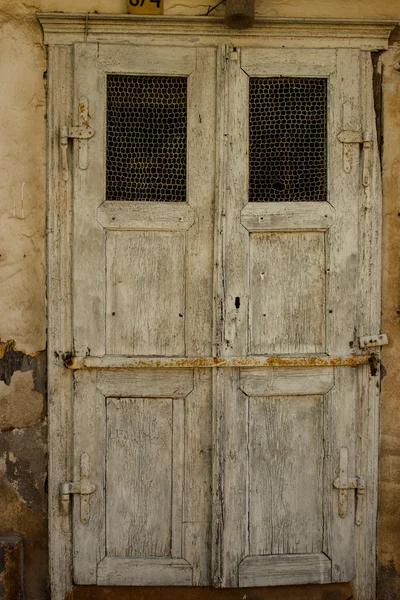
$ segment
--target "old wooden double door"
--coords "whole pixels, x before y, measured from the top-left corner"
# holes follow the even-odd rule
[[[363,153],[360,136],[374,124],[363,108],[361,54],[358,50],[303,50],[173,45],[87,44],[74,46],[75,138],[73,152],[73,240],[74,436],[75,476],[84,493],[73,497],[74,582],[81,584],[118,585],[181,585],[250,586],[350,581],[354,575],[354,544],[357,514],[363,511],[356,489],[357,483],[356,446],[359,375],[357,340],[360,334],[357,289],[360,273],[360,199],[371,172],[367,146]]]

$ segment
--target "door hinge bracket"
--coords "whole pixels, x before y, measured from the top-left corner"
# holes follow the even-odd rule
[[[374,347],[380,347],[388,344],[388,336],[385,334],[377,334],[375,335],[369,335],[363,336],[359,338],[359,348],[364,349]]]
[[[237,47],[236,47],[231,44],[226,44],[225,47],[225,60],[228,61],[238,61],[239,59],[239,53]]]
[[[90,481],[90,456],[86,453],[81,454],[80,469],[80,481],[74,482],[63,482],[60,486],[60,501],[62,514],[66,523],[66,527],[64,527],[64,531],[68,531],[68,518],[71,495],[76,494],[81,496],[80,509],[80,519],[82,523],[88,523],[90,516],[90,495],[96,491],[96,485]]]
[[[346,447],[342,447],[340,451],[340,468],[339,477],[336,478],[333,483],[333,487],[339,490],[338,507],[338,513],[341,518],[346,518],[348,511],[348,490],[354,489],[356,493],[356,504],[355,519],[356,525],[362,525],[362,499],[365,494],[366,488],[366,482],[363,477],[347,478],[348,458],[348,451]]]
[[[61,128],[61,132],[60,143],[63,144],[67,144],[69,138],[76,139],[88,139],[94,136],[94,131],[90,127],[82,125],[74,127],[70,127],[66,126]]]
[[[344,154],[343,159],[345,172],[350,172],[352,168],[352,156],[353,152],[352,147],[353,144],[358,144],[362,145],[363,153],[362,180],[363,186],[367,187],[370,183],[371,160],[372,152],[372,142],[373,138],[372,133],[368,132],[360,133],[362,132],[351,130],[343,130],[337,135],[337,139],[344,144]]]
[[[79,168],[85,170],[88,166],[88,155],[87,140],[94,136],[94,130],[89,125],[89,110],[88,99],[85,97],[81,97],[79,103],[79,122],[78,126],[65,126],[61,127],[60,132],[61,157],[62,163],[62,174],[64,182],[68,180],[68,139],[76,139],[79,141],[78,160]]]

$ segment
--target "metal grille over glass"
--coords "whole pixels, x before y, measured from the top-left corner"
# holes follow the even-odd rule
[[[249,155],[250,165],[249,202],[284,201],[327,201],[327,88],[326,79],[312,78],[268,77],[268,78],[250,78],[249,107],[250,151]]]
[[[184,202],[186,198],[187,100],[187,79],[182,77],[107,75],[107,133],[106,194],[107,200],[160,201]]]

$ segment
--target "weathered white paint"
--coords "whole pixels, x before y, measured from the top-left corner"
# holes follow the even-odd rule
[[[222,200],[219,225],[223,239],[219,258],[223,271],[219,294],[224,303],[219,314],[224,335],[221,351],[222,356],[257,354],[325,352],[329,354],[352,354],[355,346],[354,332],[357,328],[357,298],[354,291],[361,251],[358,245],[358,222],[361,160],[355,154],[350,172],[343,168],[343,146],[335,134],[342,125],[343,105],[351,104],[351,119],[361,127],[360,53],[356,50],[339,50],[328,55],[325,74],[328,80],[329,111],[328,115],[329,159],[328,167],[329,201],[335,212],[329,227],[303,228],[307,206],[288,220],[288,227],[276,232],[270,227],[245,234],[239,225],[246,212],[247,161],[246,98],[240,48],[229,47],[225,71],[228,120],[236,126],[228,131],[226,149],[222,148],[222,186],[229,201]],[[355,542],[354,492],[350,492],[349,511],[345,520],[338,515],[338,491],[333,489],[334,475],[339,467],[341,448],[347,447],[349,472],[355,472],[356,421],[355,417],[359,391],[356,384],[356,371],[352,369],[336,369],[334,385],[326,386],[323,396],[290,396],[281,410],[279,392],[271,393],[271,378],[255,375],[257,398],[251,398],[251,386],[248,400],[237,389],[237,377],[234,370],[226,369],[216,374],[215,421],[218,440],[215,464],[215,494],[222,506],[215,514],[215,557],[220,556],[215,572],[215,583],[227,587],[241,585],[239,564],[246,558],[292,554],[298,543],[299,555],[312,553],[329,557],[329,568],[321,577],[323,581],[350,581],[354,576]],[[256,51],[252,67],[251,49],[242,50],[242,57],[257,76],[275,74],[274,59],[280,64],[289,63],[299,76],[310,76],[314,64],[320,77],[323,63],[315,50],[313,60],[299,52],[297,60],[291,50],[281,49],[279,54],[265,49]],[[253,570],[251,585],[265,585],[277,583],[272,572],[269,578]],[[306,402],[317,403],[319,410],[307,412],[307,426],[300,428],[301,412]],[[277,531],[272,540],[278,546],[266,549],[268,534]],[[316,580],[311,568],[310,574],[303,573],[303,583]],[[300,456],[303,472],[298,480],[299,466],[291,470]],[[296,451],[290,448],[288,440],[299,441]],[[271,488],[279,489],[273,499],[267,494]],[[296,502],[303,497],[305,505],[302,512]],[[302,521],[307,509],[312,506],[312,515]],[[280,524],[279,498],[284,505]],[[240,299],[240,307],[233,308],[235,296]],[[257,467],[265,461],[264,477]],[[258,540],[265,521],[269,525]],[[315,369],[309,369],[309,379],[315,375]],[[267,463],[272,456],[277,463]]]
[[[250,330],[250,348],[252,354],[293,354],[322,353],[326,351],[325,342],[325,248],[323,232],[297,233],[294,226],[294,232],[286,233],[256,234],[250,235],[250,306],[249,310]]]
[[[253,556],[292,554],[311,554],[322,550],[324,497],[322,491],[324,447],[323,428],[323,397],[318,395],[310,396],[277,396],[271,397],[248,398],[248,454],[249,554]],[[254,583],[260,585],[255,576]]]
[[[134,230],[146,231],[150,230],[167,231],[185,231],[193,225],[195,214],[188,204],[184,203],[160,202],[151,204],[131,201],[127,202],[121,201],[105,201],[99,208],[97,212],[97,219],[102,226],[108,230],[115,230],[119,231]]]
[[[271,369],[246,369],[242,368],[240,372],[240,381],[241,389],[250,397],[263,396],[298,395],[325,394],[334,386],[334,372],[333,368],[313,367],[308,367],[304,368],[300,367],[275,367]]]
[[[328,557],[323,554],[305,554],[301,555],[289,555],[246,557],[239,567],[240,587],[250,587],[256,584],[255,582],[264,581],[266,585],[293,585],[305,583],[329,583],[331,580],[331,562]]]
[[[132,232],[118,231],[109,232],[107,236],[107,306],[106,329],[106,352],[112,355],[152,355],[183,356],[185,351],[185,237],[183,232],[151,231],[139,231]]]
[[[185,405],[185,419],[190,419],[196,432],[192,435],[186,428],[184,434],[182,428],[182,408],[173,419],[173,428],[176,428],[179,448],[181,449],[183,436],[189,452],[185,469],[185,499],[183,514],[189,505],[196,515],[183,524],[179,513],[179,504],[174,516],[171,520],[175,523],[173,529],[179,538],[180,522],[182,526],[183,551],[192,557],[193,562],[185,562],[178,558],[159,559],[156,555],[153,559],[127,558],[104,558],[103,534],[104,522],[102,504],[103,493],[101,483],[104,479],[105,440],[96,434],[97,428],[104,424],[105,397],[98,390],[101,386],[101,373],[84,371],[77,375],[77,392],[79,400],[75,405],[75,436],[75,463],[79,464],[78,457],[86,440],[89,454],[95,454],[93,469],[94,476],[100,484],[100,493],[90,503],[91,517],[88,528],[81,530],[76,514],[74,535],[77,545],[77,557],[87,554],[86,565],[75,563],[76,580],[85,583],[94,582],[95,572],[98,564],[98,582],[104,584],[111,583],[140,584],[153,583],[177,585],[208,584],[210,575],[209,569],[206,565],[205,551],[209,550],[209,506],[206,501],[197,501],[194,495],[200,489],[193,483],[187,484],[186,479],[191,472],[191,465],[193,465],[197,475],[205,481],[210,481],[210,463],[196,458],[199,450],[210,449],[210,438],[203,441],[200,434],[199,425],[204,417],[209,420],[210,412],[210,373],[204,370],[195,373],[195,388],[185,398],[186,386],[177,402]],[[271,399],[267,390],[263,395],[261,387],[257,399],[249,401],[240,388],[240,377],[237,369],[215,371],[215,431],[220,436],[215,445],[215,482],[224,493],[225,503],[224,509],[225,529],[221,529],[219,506],[216,507],[214,530],[217,534],[215,556],[220,549],[221,563],[213,565],[216,583],[224,585],[244,585],[241,572],[247,571],[238,565],[250,552],[248,533],[247,510],[249,498],[247,487],[248,481],[246,473],[237,473],[237,464],[246,463],[249,415],[248,402],[255,402],[257,406]],[[249,233],[240,222],[240,211],[245,205],[246,176],[240,177],[240,171],[243,167],[236,152],[241,149],[246,153],[246,128],[237,116],[245,107],[246,76],[238,68],[238,61],[225,61],[225,50],[218,55],[229,72],[230,97],[228,94],[226,117],[219,120],[224,140],[226,132],[227,119],[237,125],[234,129],[238,149],[231,149],[227,140],[228,152],[223,151],[220,163],[225,170],[228,164],[235,165],[235,172],[229,176],[231,182],[217,183],[225,199],[231,185],[237,185],[242,191],[236,198],[232,198],[233,213],[228,214],[224,205],[220,212],[226,224],[217,223],[217,230],[223,234],[223,244],[215,247],[221,247],[221,255],[217,255],[217,271],[221,274],[221,268],[226,269],[216,290],[218,298],[224,300],[223,312],[218,305],[215,313],[224,316],[224,336],[220,350],[223,355],[234,357],[246,356],[248,349],[248,331],[247,308],[249,297],[249,289],[246,280],[247,268],[239,249],[244,249],[247,257],[249,245]],[[348,559],[348,550],[351,546],[354,536],[354,526],[349,525],[355,515],[350,512],[350,520],[344,524],[338,521],[336,500],[338,491],[332,489],[332,477],[338,464],[337,448],[347,443],[349,454],[349,469],[355,469],[355,447],[356,439],[354,434],[355,412],[355,400],[343,403],[343,398],[356,398],[355,369],[337,368],[335,375],[335,385],[326,394],[323,400],[317,400],[318,396],[309,397],[301,384],[298,404],[293,388],[288,383],[282,383],[283,388],[288,385],[291,391],[290,402],[293,402],[294,411],[301,410],[302,402],[321,403],[326,412],[324,438],[328,451],[324,474],[325,498],[329,498],[325,507],[325,523],[327,534],[326,549],[315,549],[311,561],[306,561],[299,566],[296,582],[329,581],[329,571],[325,559],[321,560],[321,551],[326,552],[333,564],[332,579],[340,581],[352,577],[352,560]],[[342,310],[346,318],[344,331],[339,331],[339,325],[334,325],[336,332],[330,339],[332,353],[351,354],[348,337],[349,323],[356,323],[353,311],[355,300],[347,295],[350,291],[349,279],[353,272],[353,258],[354,240],[350,241],[351,224],[345,224],[343,220],[345,200],[336,204],[330,200],[335,209],[335,219],[328,232],[324,235],[325,227],[310,227],[310,233],[296,233],[296,222],[290,223],[295,236],[327,236],[326,248],[343,246],[337,254],[326,254],[334,268],[334,274],[338,287],[345,296],[345,302]],[[193,173],[194,179],[190,180],[189,197],[194,198],[193,194],[197,193],[200,199],[201,189],[207,190],[201,218],[200,213],[196,214],[194,224],[187,232],[170,230],[174,237],[181,235],[187,236],[186,243],[196,249],[195,253],[203,249],[203,258],[195,263],[193,250],[188,250],[189,272],[191,264],[198,269],[205,265],[201,273],[204,282],[212,279],[206,275],[211,272],[211,253],[205,250],[208,245],[203,242],[212,238],[211,218],[212,220],[211,206],[213,174],[206,170],[214,164],[212,148],[214,124],[212,119],[207,120],[203,129],[199,124],[195,130],[196,116],[199,123],[198,115],[193,112],[190,118],[196,135],[203,131],[208,144],[203,139],[199,149],[202,165]],[[211,354],[211,322],[212,302],[206,303],[208,308],[202,311],[200,320],[196,321],[195,312],[190,313],[191,307],[197,298],[198,305],[205,304],[201,294],[202,287],[195,284],[197,277],[193,278],[187,286],[187,291],[194,290],[188,309],[188,315],[185,334],[186,351],[189,356],[206,356]],[[197,65],[202,64],[203,76],[199,71],[196,86],[194,86],[192,100],[200,95],[200,105],[209,108],[214,102],[211,91],[215,82],[215,74],[214,67],[206,66],[211,57],[215,58],[215,50],[205,48],[198,51]],[[339,86],[334,73],[330,73],[331,99],[336,111],[332,113],[331,123],[339,120],[339,107],[343,96],[357,97],[357,77],[352,78],[352,83],[344,93],[345,84]],[[87,352],[82,333],[86,331],[87,337],[94,340],[95,356],[104,356],[101,328],[97,330],[97,339],[94,333],[94,329],[78,315],[78,325],[75,329],[77,339],[82,341],[77,351],[83,354]],[[90,266],[91,276],[90,282],[95,284],[90,293],[96,295],[96,289],[100,290],[98,299],[91,316],[97,318],[98,308],[104,302],[98,274],[92,272],[92,266],[99,260],[104,260],[103,250],[95,256],[94,248],[87,261]],[[358,52],[349,53],[345,50],[338,54],[338,67],[345,76],[345,82],[355,74],[358,61]],[[93,221],[90,227],[96,241],[100,224],[96,219],[97,209],[105,198],[99,198],[92,202],[89,197],[86,214],[77,210],[74,217],[82,216],[83,221],[88,218]],[[357,206],[360,190],[352,187],[356,177],[356,167],[353,162],[351,182],[342,188],[346,190],[342,197],[349,201],[349,194]],[[88,94],[90,106],[93,111],[92,119],[99,118],[98,109],[103,101],[100,97],[102,88],[98,85],[93,91],[93,98]],[[239,265],[237,283],[241,295],[236,293],[234,275],[225,267],[227,259],[232,255]],[[91,52],[82,48],[81,66],[86,65],[88,74],[95,61],[96,51]],[[82,256],[75,266],[75,288],[79,296],[79,289],[84,290],[84,282],[77,270],[84,268]],[[271,581],[271,569],[266,567],[265,578],[258,579],[255,573],[250,574],[252,585],[264,585]],[[182,452],[178,450],[178,469],[173,478],[175,482],[175,490],[179,490],[183,461]],[[340,279],[340,265],[347,260],[350,256],[351,267],[346,281]],[[168,396],[160,387],[163,383],[158,383],[157,395],[162,402],[174,403],[173,395]],[[370,264],[365,262],[365,255],[358,252],[357,247],[355,256],[366,272],[370,272]],[[339,156],[339,149],[334,147],[331,151],[332,161],[331,168],[339,163],[342,169],[342,162],[334,158]],[[284,555],[279,557],[284,571],[290,569],[290,560]],[[316,436],[313,450],[316,457],[321,444],[321,436]],[[239,310],[233,304],[237,295],[241,298],[241,312],[238,316],[235,311]],[[374,207],[379,194],[375,187],[369,198]],[[75,224],[75,234],[83,235],[84,228],[83,223]],[[220,70],[218,76],[222,90],[227,85]],[[374,587],[370,577],[366,575],[368,582],[363,587],[369,586],[368,595]],[[285,413],[285,426],[292,426],[290,414]],[[147,397],[151,399],[154,395],[145,396],[143,385],[133,381],[132,385],[142,386],[143,392],[142,400]],[[85,184],[85,175],[80,174],[79,180],[83,191]],[[179,543],[173,543],[173,554],[179,554]],[[207,72],[208,89],[200,82]],[[251,43],[251,35],[238,38],[244,40],[244,44]],[[215,333],[223,330],[220,323],[214,323]],[[354,36],[351,43],[357,46],[363,44]],[[330,387],[332,378],[327,377],[323,384]],[[317,422],[307,414],[313,427],[318,427]],[[211,298],[210,287],[206,287],[205,297]],[[118,398],[118,387],[117,382],[112,395]],[[336,41],[337,45],[344,43],[344,37],[338,37]],[[189,81],[196,81],[196,71],[190,75]],[[340,225],[344,227],[344,238],[340,237]],[[51,190],[58,189],[58,183],[54,180]],[[336,174],[341,182],[344,169]],[[372,301],[372,312],[376,315],[376,304]],[[124,385],[129,387],[129,382],[123,373]],[[315,372],[317,378],[315,389],[322,385]],[[98,121],[98,131],[101,132],[103,125]],[[326,38],[327,47],[334,40]],[[58,577],[59,590],[64,585]],[[209,90],[201,97],[201,89]],[[196,211],[197,199],[191,207]],[[302,40],[299,36],[296,43],[302,45]],[[78,256],[79,248],[77,245],[74,256]],[[100,251],[103,243],[98,236]],[[159,235],[159,229],[155,227],[154,234]],[[55,553],[59,552],[59,547],[55,543]],[[202,177],[201,186],[195,184]],[[131,231],[136,235],[135,223]],[[53,305],[55,309],[59,306],[57,300]],[[89,172],[90,168],[90,140],[89,145]],[[333,188],[332,196],[339,193]],[[318,531],[319,524],[315,526],[314,532]],[[95,162],[94,167],[99,170],[105,167],[97,167]],[[131,392],[127,398],[135,398]],[[128,235],[117,230],[117,234]],[[64,37],[63,42],[72,38]],[[54,521],[59,518],[54,513]],[[77,81],[80,81],[78,68]],[[312,38],[311,44],[315,43],[315,38]],[[341,143],[337,141],[342,153]],[[88,432],[90,443],[86,439]],[[105,230],[101,227],[103,237]],[[224,108],[223,101],[219,106]],[[89,193],[94,195],[93,188]],[[236,55],[240,59],[240,51]],[[161,37],[156,42],[163,41]],[[333,347],[333,341],[338,345]],[[239,240],[235,246],[235,239]],[[335,323],[339,323],[337,316]],[[254,426],[257,420],[253,419]],[[311,233],[313,229],[318,231]]]
[[[294,230],[299,231],[325,231],[331,227],[335,218],[335,211],[331,205],[327,202],[297,202],[289,203],[273,202],[261,203],[256,202],[247,204],[241,213],[241,223],[249,232],[290,231]]]

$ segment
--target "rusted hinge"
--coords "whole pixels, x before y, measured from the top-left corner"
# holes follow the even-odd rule
[[[68,531],[68,518],[71,494],[77,494],[81,496],[80,500],[80,518],[82,523],[88,523],[90,516],[90,495],[96,491],[96,486],[90,480],[90,456],[86,453],[81,454],[80,469],[80,481],[76,482],[65,482],[60,485],[60,491],[61,511],[65,521],[64,531]]]
[[[60,132],[60,141],[62,157],[62,162],[63,178],[65,182],[68,178],[68,139],[75,139],[79,140],[78,159],[79,167],[84,170],[87,169],[88,163],[88,155],[87,140],[93,137],[94,131],[89,125],[89,105],[86,97],[81,97],[79,104],[79,122],[78,126],[62,126]]]
[[[352,144],[362,144],[363,154],[362,182],[365,187],[370,184],[370,175],[372,151],[372,143],[373,137],[371,133],[369,132],[362,133],[358,131],[348,130],[343,130],[337,135],[337,139],[344,144],[344,168],[345,172],[350,172],[352,168],[352,155],[353,153]]]
[[[339,477],[334,480],[333,487],[339,490],[338,509],[338,513],[341,518],[346,518],[348,510],[348,490],[354,489],[356,492],[356,510],[355,519],[356,525],[362,525],[362,499],[365,494],[366,486],[365,479],[361,477],[349,478],[347,477],[348,467],[348,451],[346,447],[342,447],[340,451],[340,456]]]
[[[80,125],[76,127],[70,127],[66,126],[61,128],[61,144],[66,144],[69,138],[88,139],[94,136],[94,132],[91,128]]]
[[[385,334],[378,334],[374,335],[369,335],[363,336],[359,338],[359,345],[361,349],[369,348],[374,347],[380,347],[388,344],[388,336]]]

